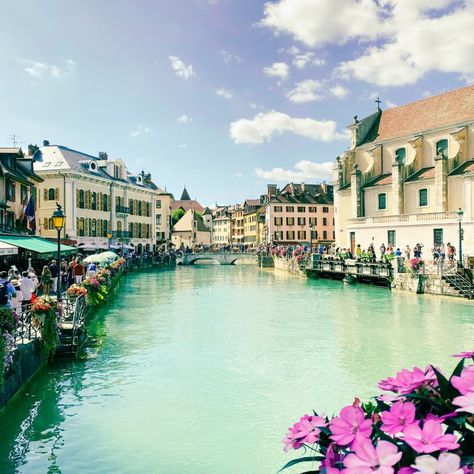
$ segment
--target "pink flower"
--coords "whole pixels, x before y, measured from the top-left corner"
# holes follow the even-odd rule
[[[453,453],[446,453],[444,452],[439,455],[438,459],[429,455],[420,456],[416,458],[415,463],[412,467],[415,468],[415,471],[423,474],[463,474],[463,470],[460,466],[461,460],[459,456]]]
[[[430,453],[441,450],[449,450],[459,448],[455,435],[449,434],[444,434],[441,423],[432,419],[428,419],[424,424],[422,429],[418,424],[413,424],[406,427],[404,431],[404,441],[408,444],[418,453]]]
[[[413,424],[416,414],[416,406],[411,402],[400,402],[400,401],[393,404],[390,411],[385,411],[381,413],[381,417],[383,424],[381,427],[382,431],[389,433],[394,435],[398,433],[403,432],[406,426]]]
[[[345,469],[343,473],[352,474],[371,474],[375,473],[386,474],[393,474],[394,470],[393,466],[401,459],[402,453],[398,451],[397,446],[387,441],[379,441],[375,448],[369,439],[363,439],[355,445],[354,453],[349,454],[344,460]]]
[[[452,376],[451,380],[451,384],[462,394],[460,395],[466,395],[470,392],[474,392],[474,365],[471,365],[464,368],[460,376]]]
[[[453,357],[462,358],[469,358],[474,357],[474,351],[467,351],[456,354],[452,354],[451,356]]]
[[[356,406],[346,406],[340,412],[339,416],[333,418],[331,422],[330,429],[332,434],[330,438],[339,445],[344,446],[353,443],[356,437],[369,438],[372,432],[372,421],[369,419],[365,419],[364,413],[360,407]]]
[[[389,377],[386,379],[379,382],[378,386],[383,390],[392,391],[396,393],[405,394],[410,393],[424,385],[431,385],[435,386],[436,382],[436,378],[432,368],[429,365],[424,371],[416,366],[412,371],[404,369],[397,373],[395,377]]]
[[[415,469],[411,467],[402,467],[402,468],[398,470],[397,474],[413,474],[415,471]]]
[[[283,440],[284,446],[284,450],[287,451],[290,449],[298,449],[305,444],[314,444],[319,439],[320,427],[326,426],[327,422],[324,418],[317,416],[304,415],[300,420],[291,427]]]
[[[474,414],[474,392],[468,392],[466,395],[457,397],[453,399],[453,404],[458,406],[461,407],[456,409],[457,412],[465,412],[469,413]]]
[[[320,469],[325,468],[326,470],[326,474],[340,474],[341,470],[340,468],[344,459],[344,455],[336,452],[334,443],[331,443],[327,449],[325,459],[321,463]]]

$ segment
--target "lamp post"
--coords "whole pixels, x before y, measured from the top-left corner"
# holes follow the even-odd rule
[[[313,251],[313,223],[311,223],[309,224],[310,234],[310,252],[312,255]]]
[[[107,232],[108,246],[108,250],[110,251],[111,240],[113,235],[113,234],[109,232],[108,234]]]
[[[460,207],[456,212],[458,219],[458,231],[459,243],[458,264],[458,270],[461,270],[463,267],[462,245],[463,237],[462,221],[464,212]]]
[[[57,242],[58,246],[57,255],[58,278],[57,283],[57,298],[58,304],[61,300],[61,232],[64,227],[65,221],[65,216],[60,205],[56,202],[57,208],[53,213],[52,218],[54,228],[57,230]]]

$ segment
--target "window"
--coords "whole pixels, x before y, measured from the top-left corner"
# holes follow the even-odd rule
[[[162,215],[160,214],[156,214],[156,225],[161,225],[162,223]]]
[[[381,210],[385,210],[386,208],[386,193],[381,193],[379,194],[378,195],[378,209]]]
[[[16,190],[16,186],[15,182],[9,179],[7,179],[7,200],[10,201],[14,202],[15,200]]]
[[[156,207],[157,209],[161,209],[161,200],[156,200]]]
[[[288,231],[287,230],[286,235],[287,240],[294,240],[295,238],[295,232],[293,231]]]
[[[294,207],[292,206],[286,206],[286,212],[294,212]]]
[[[135,214],[134,202],[133,199],[129,199],[129,213],[133,215]]]
[[[117,232],[121,233],[122,231],[122,223],[123,222],[119,221],[117,223]]]
[[[283,225],[283,218],[281,217],[275,217],[274,220],[274,225],[279,226]]]
[[[327,238],[327,231],[323,231],[323,239],[326,240]]]
[[[49,201],[53,201],[59,198],[57,196],[56,198],[56,193],[54,188],[49,188],[48,191],[48,199]]]
[[[323,213],[329,213],[329,207],[323,207]]]
[[[92,192],[91,195],[91,208],[92,210],[96,210],[97,208],[97,196],[96,192]]]
[[[142,216],[142,201],[138,201],[138,215],[141,216]]]
[[[298,217],[298,225],[302,226],[306,225],[306,218],[302,217]]]
[[[77,204],[79,208],[80,209],[84,209],[85,201],[84,195],[84,191],[82,189],[78,192],[77,197],[78,202]]]
[[[274,208],[274,212],[282,212],[283,210],[282,206],[275,206]]]
[[[301,240],[306,240],[306,231],[298,231],[298,240],[303,241]]]
[[[425,188],[419,190],[419,205],[420,207],[424,207],[428,206],[428,190]]]
[[[316,213],[317,211],[317,207],[311,207],[310,205],[309,210],[309,212],[312,213]]]
[[[433,229],[433,240],[435,245],[440,245],[444,243],[443,234],[443,229],[441,228],[436,228],[438,229]]]
[[[438,141],[436,144],[436,155],[442,155],[446,157],[448,156],[448,140],[446,139],[445,139]]]
[[[315,226],[317,225],[317,218],[309,218],[309,224]]]
[[[105,194],[103,196],[103,211],[107,211],[106,212],[109,210],[108,207],[108,196],[109,195]]]
[[[24,185],[22,183],[20,191],[21,195],[21,202],[24,203],[26,202],[28,194],[28,188]]]
[[[390,245],[395,246],[396,244],[396,231],[394,230],[388,230],[387,233],[387,243]]]
[[[323,218],[323,226],[327,226],[327,218]]]
[[[287,217],[286,220],[286,225],[291,226],[295,225],[294,224],[294,217]]]
[[[297,212],[305,212],[305,207],[303,206],[298,206],[297,208]]]
[[[400,148],[395,151],[395,159],[398,164],[405,164],[406,158],[406,149],[404,148]]]
[[[78,231],[79,236],[85,236],[85,227],[84,218],[80,218],[79,220]]]

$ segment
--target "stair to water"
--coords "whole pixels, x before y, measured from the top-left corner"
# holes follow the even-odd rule
[[[442,277],[444,281],[446,281],[451,287],[456,289],[459,292],[460,296],[470,299],[474,299],[474,286],[468,279],[458,273],[453,275],[445,275]]]

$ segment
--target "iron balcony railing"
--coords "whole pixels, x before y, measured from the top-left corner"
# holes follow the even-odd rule
[[[123,214],[130,214],[130,208],[128,207],[120,206],[116,206],[115,209],[116,213]]]
[[[112,237],[115,238],[129,238],[131,237],[131,233],[128,231],[113,231],[112,233]]]

